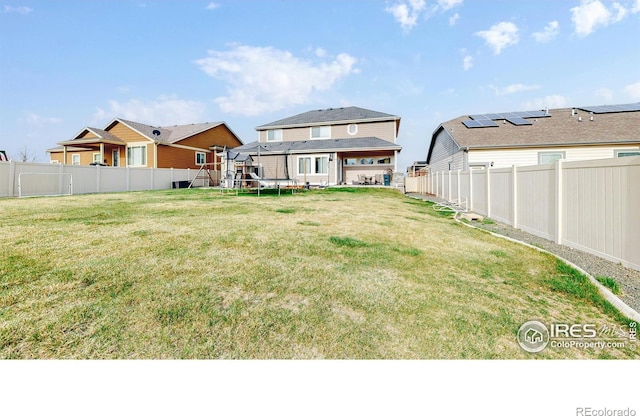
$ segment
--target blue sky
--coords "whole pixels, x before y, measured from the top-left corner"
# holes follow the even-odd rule
[[[214,1],[125,0],[113,1],[0,1],[0,147],[14,157],[25,148],[41,162],[49,161],[45,150],[73,137],[86,126],[104,128],[115,116],[155,125],[165,125],[224,120],[245,143],[256,140],[255,126],[309,110],[354,105],[401,116],[399,169],[425,158],[431,134],[440,122],[465,114],[636,102],[640,101],[640,0],[492,0],[434,0]]]

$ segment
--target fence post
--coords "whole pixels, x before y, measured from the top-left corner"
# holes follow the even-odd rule
[[[155,187],[155,180],[154,182],[155,176],[156,168],[151,168],[150,171],[150,186],[151,190],[155,190],[154,185]]]
[[[486,171],[486,197],[487,217],[491,219],[491,186],[490,173],[491,169],[487,166]]]
[[[9,174],[8,181],[9,179],[8,187],[9,185],[8,191],[10,192],[8,192],[11,197],[15,197],[15,174],[16,162],[12,160],[10,160]]]
[[[461,183],[460,185],[461,177],[461,170],[457,170],[457,175],[456,173],[457,179],[457,190],[458,204],[461,204],[462,199],[461,192]]]
[[[448,200],[446,201],[451,201],[452,197],[451,199],[452,178],[452,172],[450,169],[448,172],[448,179],[447,190],[448,194],[446,199]]]
[[[101,166],[97,164],[95,172],[96,178],[96,193],[100,193],[100,189],[101,173]]]
[[[562,244],[562,229],[563,223],[562,212],[563,206],[562,202],[563,196],[563,185],[562,159],[558,159],[555,163],[556,183],[556,189],[555,196],[556,200],[555,209],[555,242],[558,244]]]
[[[518,225],[518,205],[517,200],[518,196],[517,177],[517,167],[514,165],[512,165],[512,226],[517,229]]]
[[[472,175],[473,169],[469,169],[469,210],[472,211],[473,211],[473,173]]]
[[[130,186],[130,168],[128,165],[126,168],[126,188],[127,192],[130,191],[131,187]]]

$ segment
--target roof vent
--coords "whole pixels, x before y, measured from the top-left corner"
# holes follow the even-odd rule
[[[157,137],[158,136],[162,133],[158,130],[154,130],[153,129],[152,134]]]
[[[590,121],[594,121],[593,111],[590,116]]]
[[[580,115],[578,118],[578,122],[582,122],[582,118]]]

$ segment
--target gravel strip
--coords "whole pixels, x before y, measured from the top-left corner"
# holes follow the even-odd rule
[[[490,224],[475,221],[470,224],[477,227],[521,241],[546,250],[579,266],[594,277],[605,276],[612,278],[619,284],[622,293],[617,296],[626,304],[636,311],[640,311],[640,271],[628,268],[591,254],[574,249],[528,233],[505,224],[497,222]],[[419,194],[406,194],[411,197],[441,203],[442,199]]]

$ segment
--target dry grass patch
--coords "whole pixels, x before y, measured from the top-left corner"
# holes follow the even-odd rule
[[[461,226],[432,210],[429,204],[408,199],[392,190],[321,191],[279,196],[230,196],[204,190],[181,190],[41,199],[0,199],[0,229],[0,356],[4,358],[559,358],[638,357],[636,350],[585,351],[548,349],[535,357],[522,351],[514,339],[519,326],[530,318],[551,322],[587,322],[602,325],[621,325],[621,318],[593,298],[585,298],[560,285],[568,272],[559,269],[554,259],[537,252]]]

